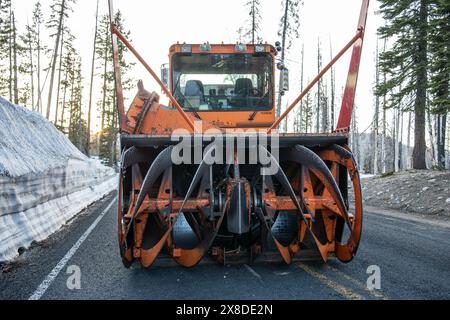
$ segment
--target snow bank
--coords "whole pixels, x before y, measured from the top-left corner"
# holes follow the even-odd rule
[[[0,97],[0,262],[9,261],[18,255],[19,248],[28,248],[33,241],[41,241],[62,227],[69,220],[88,206],[111,192],[117,185],[117,176],[113,170],[102,165],[98,161],[87,158],[59,131],[39,114],[12,104]]]
[[[425,215],[438,215],[450,217],[450,171],[415,170],[411,170],[382,177],[376,177],[365,179],[362,181],[365,204],[381,208],[401,210],[407,212],[413,212]]]

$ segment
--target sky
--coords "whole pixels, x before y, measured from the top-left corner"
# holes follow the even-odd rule
[[[249,11],[243,7],[246,0],[166,0],[162,1],[150,0],[114,0],[115,10],[121,10],[125,20],[125,25],[131,32],[132,43],[154,70],[158,73],[162,64],[168,63],[168,52],[171,45],[178,42],[195,43],[236,43],[238,38],[237,30],[249,17]],[[335,54],[355,35],[362,0],[304,0],[304,6],[300,7],[301,26],[299,39],[295,39],[291,48],[287,53],[286,65],[290,71],[290,90],[283,100],[283,106],[295,99],[300,93],[301,46],[305,46],[305,81],[314,78],[317,73],[317,44],[320,37],[324,66],[330,59],[330,43]],[[375,77],[375,52],[377,40],[376,30],[383,23],[382,18],[376,14],[378,7],[377,1],[372,0],[368,20],[357,95],[356,100],[359,131],[364,131],[372,123],[374,107],[373,89]],[[69,25],[76,38],[75,44],[82,56],[83,74],[85,80],[84,105],[87,105],[91,62],[95,22],[96,0],[78,0],[70,17]],[[262,0],[262,26],[260,34],[265,43],[273,44],[280,39],[277,33],[283,9],[282,0]],[[336,66],[337,106],[341,103],[340,98],[347,76],[351,52],[349,51]],[[31,21],[31,14],[34,4],[33,0],[21,0],[14,3],[19,26],[23,26],[27,21]],[[135,80],[142,79],[148,90],[161,92],[157,85],[140,64],[136,64],[130,74]],[[100,79],[94,85],[94,101],[100,100]],[[44,13],[47,18],[51,0],[41,0]],[[107,0],[100,0],[100,14],[107,14]],[[98,113],[95,113],[93,127],[95,131],[99,129]],[[126,94],[129,102],[133,97],[134,91]],[[126,60],[135,62],[131,54]],[[162,104],[168,100],[162,97]]]

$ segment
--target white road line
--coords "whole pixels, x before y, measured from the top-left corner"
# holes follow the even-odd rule
[[[262,280],[261,276],[252,268],[249,265],[245,264],[244,263],[244,267],[253,275],[260,280]]]
[[[45,293],[48,289],[55,279],[73,256],[96,227],[102,219],[111,208],[116,201],[117,196],[108,206],[97,218],[92,224],[73,246],[59,262],[50,273],[49,273],[45,279],[39,286],[34,293],[30,296],[28,300],[40,300]]]

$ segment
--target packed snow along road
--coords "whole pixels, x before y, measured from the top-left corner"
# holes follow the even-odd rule
[[[84,155],[60,132],[48,121],[39,114],[22,107],[14,105],[0,97],[0,262],[8,261],[16,257],[22,249],[26,249],[33,241],[40,242],[58,230],[78,213],[116,188],[117,181],[115,172],[110,168],[104,166],[97,161],[88,158]]]

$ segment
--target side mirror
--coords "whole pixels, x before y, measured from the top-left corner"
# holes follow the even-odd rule
[[[162,83],[166,86],[166,88],[170,89],[169,86],[169,69],[168,64],[163,64],[161,67],[161,79]]]
[[[282,91],[286,92],[289,91],[289,71],[287,68],[283,68],[285,69],[281,70],[281,85]]]

